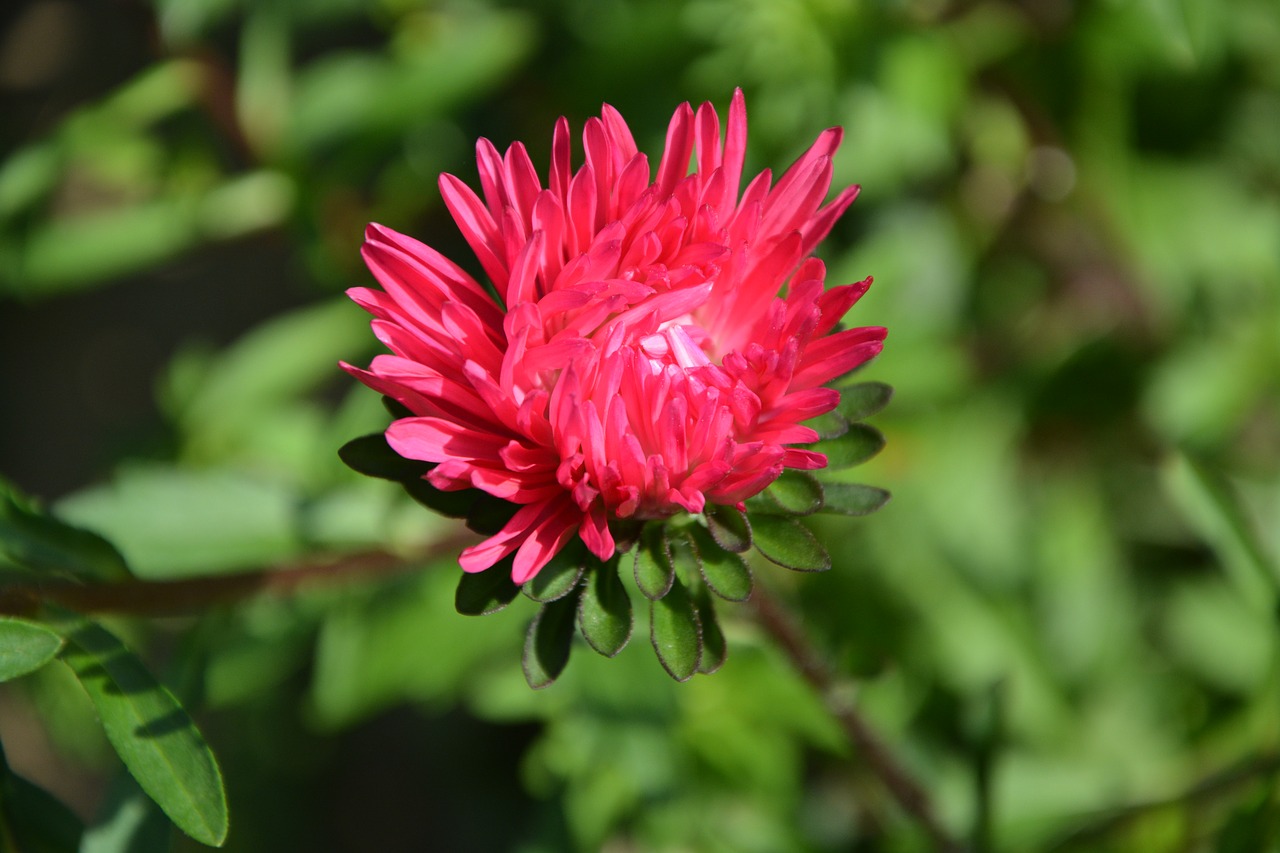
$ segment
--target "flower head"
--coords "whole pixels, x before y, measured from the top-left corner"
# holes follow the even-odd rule
[[[515,143],[503,155],[486,139],[477,143],[480,194],[448,173],[439,178],[443,199],[485,272],[488,288],[433,249],[381,225],[369,225],[362,255],[382,289],[352,288],[350,296],[373,315],[372,330],[393,354],[376,356],[368,370],[343,366],[364,383],[398,401],[414,414],[391,423],[385,439],[404,458],[436,463],[426,478],[441,491],[475,488],[520,506],[503,529],[460,555],[462,569],[481,572],[514,552],[512,579],[523,584],[575,535],[602,561],[614,555],[618,532],[640,520],[702,512],[707,504],[739,505],[775,481],[785,468],[816,469],[827,464],[823,454],[802,447],[820,437],[802,422],[835,409],[841,395],[825,385],[879,353],[886,332],[881,327],[835,329],[871,280],[826,289],[824,264],[809,255],[858,193],[852,186],[825,204],[841,130],[827,129],[775,184],[768,169],[741,187],[747,127],[742,92],[734,93],[723,135],[713,106],[677,108],[655,174],[618,111],[607,106],[583,128],[584,164],[573,170],[569,124],[561,117],[554,130],[549,176],[545,188],[523,145]]]

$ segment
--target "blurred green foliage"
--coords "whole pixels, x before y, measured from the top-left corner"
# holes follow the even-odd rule
[[[836,183],[862,183],[865,192],[821,250],[838,282],[877,277],[851,320],[890,327],[887,350],[862,376],[894,385],[894,403],[874,420],[889,444],[857,478],[890,488],[894,500],[869,519],[824,516],[811,524],[836,563],[828,574],[796,577],[762,564],[756,578],[794,601],[856,688],[856,701],[934,793],[946,824],[989,850],[1252,851],[1280,849],[1280,645],[1277,633],[1280,478],[1280,17],[1272,0],[690,0],[458,0],[307,3],[163,0],[120,23],[150,34],[122,74],[39,110],[54,84],[30,77],[33,57],[87,43],[96,12],[45,0],[15,11],[0,47],[7,116],[0,167],[0,320],[9,331],[165,270],[164,287],[183,288],[187,271],[265,239],[311,287],[303,307],[261,321],[229,346],[185,339],[165,366],[154,365],[164,440],[112,458],[110,477],[55,502],[56,513],[115,542],[137,576],[154,580],[229,572],[385,546],[413,553],[454,531],[385,483],[356,477],[335,456],[342,442],[386,423],[377,400],[335,369],[373,353],[363,314],[337,292],[368,280],[357,255],[364,223],[380,220],[466,261],[433,183],[442,170],[473,181],[472,140],[523,141],[545,163],[556,115],[579,124],[606,100],[627,116],[643,149],[656,154],[673,106],[746,90],[751,127],[749,168],[782,167],[826,125],[845,126]],[[555,687],[529,692],[520,673],[521,617],[465,618],[453,612],[457,568],[447,556],[406,577],[257,598],[193,618],[116,625],[201,719],[226,776],[232,823],[227,850],[923,850],[926,839],[884,799],[819,703],[748,619],[720,608],[732,654],[718,674],[675,685],[636,641],[611,662],[582,649]],[[9,756],[0,807],[7,823],[21,800],[49,819],[50,849],[74,849],[56,827],[65,812],[23,776],[66,794],[89,827],[82,848],[103,853],[181,846],[127,782],[85,796],[67,775],[113,773],[83,691],[51,666],[7,686],[0,727]],[[1,545],[19,549],[35,511],[13,502]],[[52,747],[17,749],[23,715],[45,720]],[[54,385],[37,348],[6,368]],[[56,454],[56,447],[2,447],[5,459]],[[22,397],[4,401],[5,419],[36,418]],[[267,269],[248,286],[265,297],[283,284]],[[149,319],[182,332],[182,316]]]

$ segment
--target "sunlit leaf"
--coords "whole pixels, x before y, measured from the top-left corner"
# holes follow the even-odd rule
[[[760,496],[765,499],[758,506],[763,511],[776,510],[782,514],[796,516],[809,515],[822,509],[824,498],[824,486],[808,472],[795,470],[785,470]]]
[[[714,540],[725,550],[736,553],[743,553],[751,548],[751,529],[747,518],[743,512],[734,507],[708,504],[705,510],[708,530]]]
[[[750,597],[752,586],[752,576],[744,559],[738,554],[726,551],[717,544],[708,531],[694,524],[689,529],[697,548],[700,559],[702,576],[709,588],[718,595],[727,600],[738,602],[744,601]]]
[[[860,421],[877,413],[886,407],[892,398],[893,390],[891,386],[880,382],[863,382],[840,388],[841,398],[836,411],[850,422]]]
[[[814,449],[826,455],[828,460],[827,469],[837,469],[858,465],[875,456],[885,446],[885,437],[876,429],[866,424],[855,423],[850,425],[849,431],[843,435],[814,445]]]
[[[853,516],[867,515],[881,508],[890,498],[890,492],[870,485],[828,482],[824,484],[824,504],[820,512]]]
[[[643,530],[634,554],[634,575],[638,588],[648,599],[657,600],[666,595],[675,578],[675,568],[667,535],[666,525],[661,522],[650,522]]]
[[[227,805],[219,770],[211,751],[188,714],[169,691],[156,681],[141,663],[119,640],[100,626],[78,618],[65,617],[66,644],[62,657],[79,679],[94,705],[110,742],[138,783],[180,829],[204,844],[220,846],[226,836],[228,824]]]
[[[54,631],[42,625],[15,618],[0,617],[0,682],[7,681],[38,669],[55,658],[63,643],[62,638]]]

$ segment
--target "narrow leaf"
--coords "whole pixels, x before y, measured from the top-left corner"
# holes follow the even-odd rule
[[[849,421],[854,422],[862,420],[879,412],[890,402],[893,394],[893,388],[885,383],[875,382],[866,382],[847,386],[840,389],[841,399],[836,411]]]
[[[799,571],[824,571],[831,568],[830,557],[826,550],[811,532],[799,522],[792,519],[776,516],[761,515],[752,518],[752,523],[755,548],[768,560],[784,567]]]
[[[480,573],[463,573],[459,580],[455,593],[455,608],[460,614],[476,616],[494,613],[503,609],[519,594],[519,587],[511,580],[511,559],[507,558]]]
[[[18,566],[39,571],[52,571],[92,580],[109,581],[129,579],[131,574],[123,558],[112,544],[97,534],[70,525],[32,506],[5,482],[0,479],[0,557],[6,557]]]
[[[782,474],[762,493],[772,505],[783,514],[795,516],[809,515],[822,509],[824,497],[823,485],[809,473],[796,470],[784,470]]]
[[[708,531],[698,526],[691,526],[690,530],[701,559],[702,576],[709,588],[719,596],[728,600],[738,602],[747,600],[750,596],[752,588],[752,576],[744,559],[738,554],[726,551],[717,544]]]
[[[890,493],[882,489],[864,484],[832,483],[824,483],[824,506],[819,512],[852,516],[866,515],[879,509],[890,499]]]
[[[582,577],[587,559],[585,547],[578,541],[563,548],[531,579],[523,585],[522,590],[528,598],[541,603],[546,603],[560,599],[572,592]]]
[[[661,522],[649,522],[643,530],[635,552],[634,565],[634,575],[639,590],[649,599],[658,600],[667,594],[675,578],[675,569],[666,533],[665,524]]]
[[[675,581],[666,595],[661,599],[651,603],[650,614],[651,643],[661,664],[671,677],[678,681],[687,681],[698,669],[702,655],[701,629],[693,603],[683,585],[679,581]]]
[[[209,748],[188,714],[167,689],[157,682],[135,656],[114,636],[94,623],[69,616],[66,646],[61,657],[78,677],[96,709],[109,740],[137,782],[179,828],[201,843],[219,847],[226,836],[228,824],[226,800],[219,769]]]
[[[828,457],[827,469],[835,469],[855,466],[875,456],[885,445],[885,437],[876,429],[866,424],[854,423],[846,434],[833,439],[821,442],[812,448],[824,454]]]
[[[805,421],[805,425],[815,430],[819,435],[820,439],[828,439],[837,437],[847,432],[849,427],[849,421],[836,412],[832,411]]]
[[[63,644],[61,636],[43,625],[14,618],[0,617],[0,683],[37,670],[56,657]]]
[[[613,657],[625,647],[631,637],[634,622],[631,602],[628,594],[618,575],[617,560],[613,559],[595,568],[584,586],[579,606],[578,617],[579,628],[587,643],[597,652],[607,657]]]
[[[704,674],[710,674],[720,669],[728,657],[727,643],[719,624],[713,600],[705,587],[697,589],[693,597],[700,624],[703,649],[698,671]]]
[[[522,667],[529,686],[538,689],[548,686],[561,674],[569,659],[574,629],[574,618],[578,608],[578,597],[574,595],[543,605],[528,629],[522,661]]]
[[[677,579],[689,584],[697,582],[701,575],[702,570],[700,556],[685,526],[663,525],[667,535],[668,550],[671,556]]]
[[[709,533],[719,546],[725,550],[735,553],[743,553],[751,548],[751,528],[746,515],[735,507],[716,505],[706,505],[705,514]]]

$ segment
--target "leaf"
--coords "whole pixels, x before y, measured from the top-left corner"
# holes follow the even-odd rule
[[[61,636],[54,631],[42,625],[15,618],[0,617],[0,683],[37,670],[56,657],[63,644]]]
[[[687,681],[698,669],[702,655],[702,642],[700,625],[693,603],[683,585],[677,579],[664,597],[651,603],[650,616],[651,643],[660,662],[669,675],[677,681]]]
[[[735,507],[719,505],[707,505],[705,512],[708,531],[717,544],[725,550],[735,553],[743,553],[751,548],[751,528],[746,515]]]
[[[352,439],[339,449],[338,455],[346,465],[359,473],[372,477],[400,482],[406,482],[419,479],[433,467],[432,463],[408,459],[395,452],[386,440],[385,433],[379,432]]]
[[[0,848],[28,853],[76,853],[80,848],[83,826],[79,818],[64,804],[41,787],[12,772],[0,749]],[[3,843],[6,839],[12,842],[11,848]]]
[[[885,437],[876,429],[866,424],[854,423],[845,435],[815,444],[812,448],[827,455],[827,469],[835,469],[855,466],[875,456],[885,446]]]
[[[697,672],[711,675],[722,667],[727,658],[727,643],[722,630],[719,625],[714,603],[706,588],[701,587],[694,593],[694,602],[700,624],[703,649]]]
[[[666,531],[666,525],[662,522],[649,522],[643,529],[635,552],[634,565],[634,576],[639,589],[649,600],[658,600],[667,594],[675,578],[675,568]]]
[[[890,493],[884,489],[862,484],[834,483],[826,482],[824,486],[824,506],[819,512],[852,516],[866,515],[879,509],[890,499]]]
[[[595,651],[607,657],[613,657],[627,645],[632,634],[634,621],[631,600],[618,575],[617,558],[595,568],[584,586],[578,612],[579,628],[585,640]]]
[[[765,512],[772,508],[778,510],[783,514],[795,516],[809,515],[822,509],[824,498],[824,489],[822,484],[808,472],[795,470],[785,470],[762,494],[767,502],[761,507]]]
[[[138,783],[180,829],[201,843],[219,847],[225,839],[228,827],[227,805],[220,772],[212,753],[191,718],[169,691],[155,680],[138,659],[117,638],[98,625],[75,617],[66,617],[66,645],[61,656],[80,681],[96,709],[109,741]]]
[[[574,595],[543,605],[528,629],[522,661],[522,667],[529,686],[535,689],[546,687],[556,680],[567,664],[570,653],[574,630],[574,617],[578,608],[578,597]]]
[[[522,589],[525,595],[536,602],[547,603],[563,598],[575,589],[584,572],[587,559],[586,551],[579,541],[562,548],[537,574],[523,585]]]
[[[849,421],[836,412],[832,411],[805,421],[804,425],[814,429],[819,435],[820,439],[828,439],[837,437],[847,432],[849,427]]]
[[[746,562],[740,555],[726,551],[718,545],[707,530],[695,525],[689,528],[701,560],[701,574],[707,585],[711,590],[724,599],[737,602],[746,601],[750,596],[753,582],[751,574]]]
[[[512,558],[506,558],[486,570],[476,573],[464,572],[459,579],[455,594],[455,608],[460,614],[474,616],[493,614],[505,608],[518,594],[520,589],[511,578],[511,568]]]
[[[813,534],[799,522],[792,519],[776,516],[762,515],[751,518],[755,548],[767,559],[776,564],[798,571],[826,571],[832,567],[829,554]]]
[[[882,382],[864,382],[840,388],[841,398],[836,410],[841,416],[851,422],[860,421],[877,413],[886,407],[893,395],[892,387]]]
[[[0,554],[20,566],[35,570],[60,572],[86,579],[108,581],[129,579],[131,575],[122,556],[110,542],[95,533],[72,526],[32,506],[4,481],[0,479]]]

